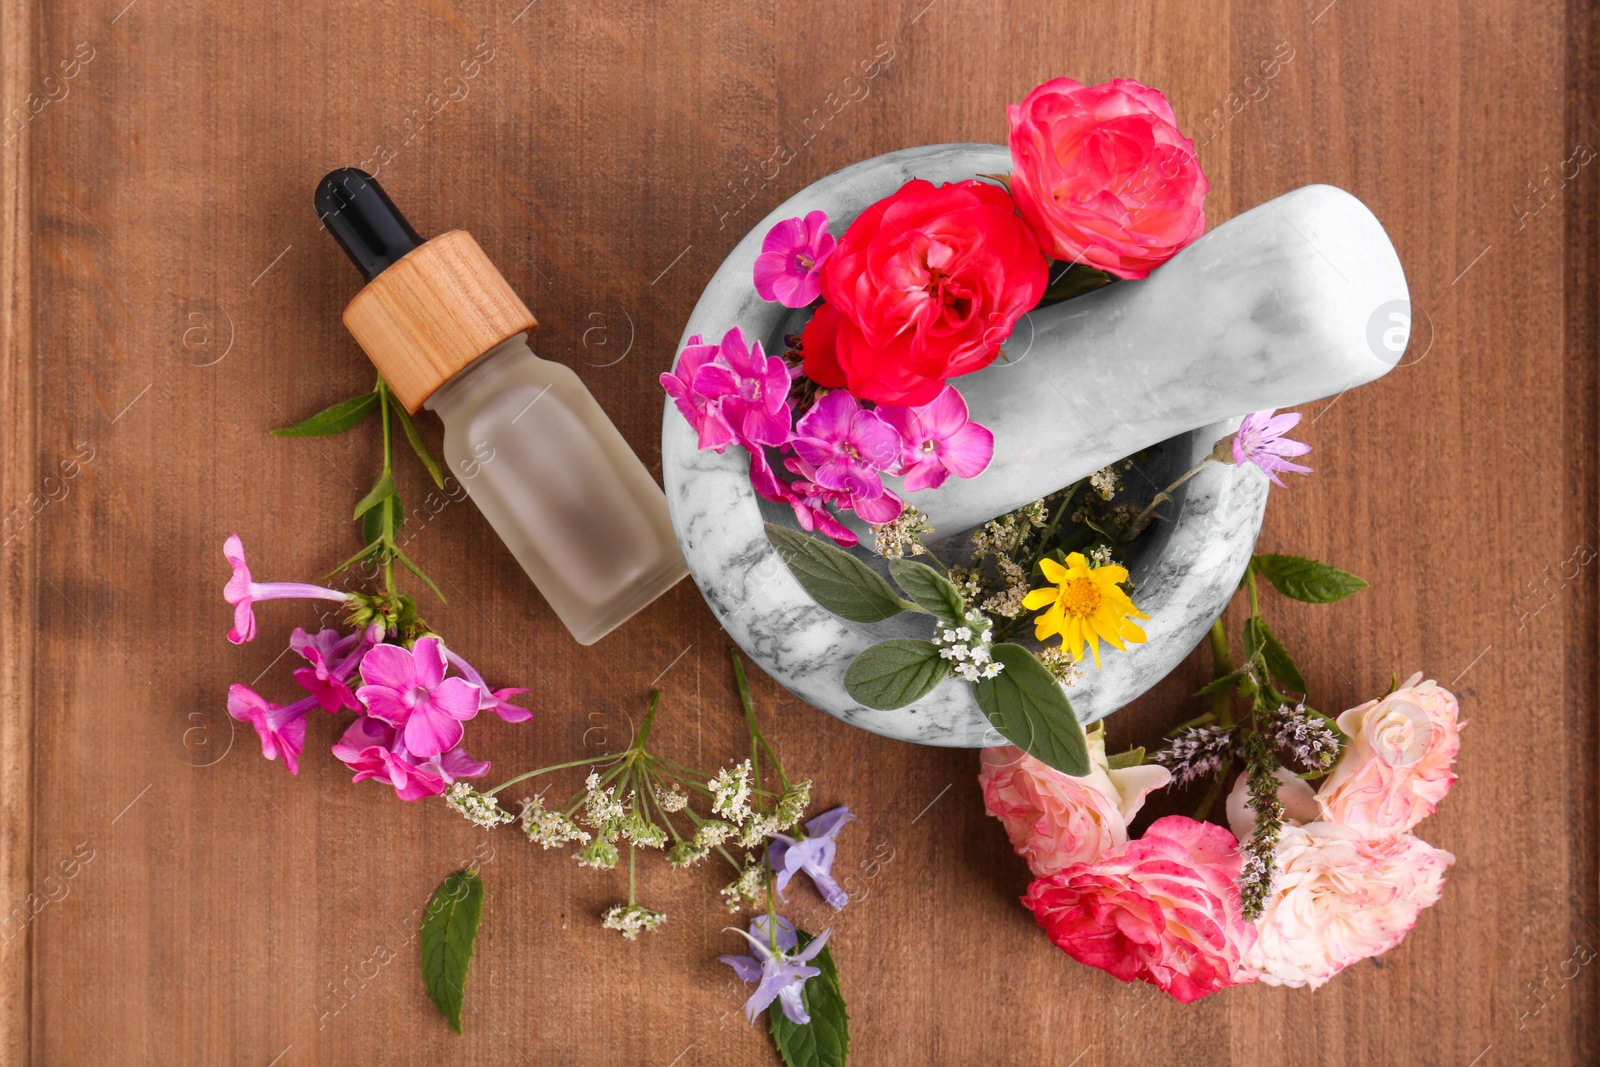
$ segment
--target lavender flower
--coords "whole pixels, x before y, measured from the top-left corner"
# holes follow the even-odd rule
[[[799,839],[783,834],[773,834],[768,850],[768,863],[777,874],[776,888],[780,899],[795,873],[804,873],[810,877],[827,903],[838,911],[848,902],[848,895],[830,874],[837,847],[835,838],[841,829],[856,818],[844,805],[809,820],[805,825],[805,835]]]
[[[1302,416],[1297,412],[1274,416],[1273,408],[1245,416],[1238,431],[1232,437],[1231,451],[1233,463],[1241,465],[1247,463],[1257,466],[1276,484],[1283,487],[1285,483],[1278,476],[1279,472],[1312,473],[1312,469],[1289,462],[1289,458],[1304,455],[1312,449],[1310,445],[1286,439],[1282,435],[1298,424]]]
[[[722,955],[719,959],[733,968],[742,981],[758,985],[745,1004],[746,1019],[751,1025],[776,999],[789,1020],[797,1025],[807,1025],[811,1022],[802,998],[804,983],[822,972],[808,963],[824,948],[832,929],[824,931],[797,953],[798,937],[793,924],[781,917],[762,915],[751,920],[749,933],[735,928],[728,928],[748,940],[754,953],[750,956]],[[775,917],[777,925],[774,932],[768,924]]]

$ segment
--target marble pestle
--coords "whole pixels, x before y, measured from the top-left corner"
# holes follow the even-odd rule
[[[1379,222],[1355,196],[1330,186],[1314,184],[1283,195],[1219,226],[1140,282],[1121,283],[1031,313],[1022,320],[1005,346],[1005,359],[957,382],[974,418],[995,432],[995,460],[983,477],[917,493],[913,500],[939,530],[955,533],[1026,504],[1125,456],[1185,432],[1254,411],[1290,407],[1333,395],[1377,378],[1396,364],[1410,326],[1407,287],[1398,257]]]

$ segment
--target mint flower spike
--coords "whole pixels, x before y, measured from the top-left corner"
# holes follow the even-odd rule
[[[240,644],[253,640],[256,635],[256,625],[252,608],[252,602],[284,598],[299,598],[322,599],[344,602],[349,599],[349,594],[324,587],[302,583],[259,583],[254,581],[245,559],[242,542],[237,534],[231,534],[224,542],[224,554],[232,569],[232,575],[224,587],[224,597],[235,608],[234,624],[226,636],[231,643]]]
[[[805,1009],[802,994],[804,982],[822,973],[819,968],[807,965],[825,946],[832,932],[831,926],[816,937],[803,949],[797,952],[798,936],[792,924],[781,916],[761,915],[751,920],[749,932],[733,927],[725,928],[747,939],[752,948],[753,956],[722,955],[718,959],[732,967],[742,981],[758,984],[745,1004],[745,1016],[751,1025],[775,1000],[779,1002],[785,1016],[796,1025],[808,1025],[811,1020]],[[775,931],[768,925],[775,917],[777,925]]]

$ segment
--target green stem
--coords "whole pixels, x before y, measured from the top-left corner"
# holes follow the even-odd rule
[[[394,575],[395,548],[391,531],[391,518],[394,497],[390,498],[377,505],[383,509],[381,539],[385,550],[383,561],[386,591],[392,599],[396,594]],[[379,406],[382,426],[383,472],[392,478],[392,435],[388,385],[380,373],[375,388],[379,395]]]
[[[595,765],[619,758],[612,756],[603,756],[596,758],[583,759],[545,767],[522,773],[486,791],[486,795],[493,795],[521,781],[543,774],[585,765]]]
[[[788,790],[789,782],[773,750],[758,727],[754,714],[751,696],[741,659],[736,648],[730,648],[730,656],[732,660],[738,691],[752,741],[752,763],[755,792],[761,793],[759,765],[757,746],[764,750],[768,760],[778,775],[784,791]]]
[[[635,888],[636,884],[635,865],[635,847],[630,842],[629,847],[629,895],[628,902],[630,907],[636,905],[636,893]]]
[[[1210,642],[1214,663],[1213,679],[1219,679],[1233,673],[1235,669],[1228,638],[1224,625],[1223,618],[1219,616],[1210,629]],[[1226,727],[1234,725],[1230,690],[1225,688],[1212,695],[1212,713],[1220,724]]]
[[[1231,769],[1233,761],[1232,757],[1228,756],[1224,760],[1215,778],[1195,810],[1194,817],[1197,821],[1206,821],[1222,791]]]
[[[1172,500],[1171,494],[1199,473],[1202,469],[1215,460],[1215,456],[1209,453],[1205,458],[1186,472],[1164,490],[1157,494],[1125,530],[1122,543],[1129,543],[1143,531],[1150,518],[1161,504]]]
[[[631,751],[637,753],[644,753],[646,740],[650,732],[661,698],[661,690],[657,689],[652,691],[647,714],[638,736],[634,742]]]

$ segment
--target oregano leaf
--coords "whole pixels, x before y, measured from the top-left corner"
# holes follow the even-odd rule
[[[845,688],[851,697],[867,707],[879,710],[893,710],[906,706],[930,692],[948,674],[950,663],[941,657],[939,647],[928,641],[898,638],[885,641],[871,646],[858,655],[847,668],[844,677]]]
[[[1072,776],[1086,776],[1091,772],[1086,736],[1059,682],[1027,648],[1009,642],[992,645],[993,658],[1005,668],[998,676],[973,683],[975,698],[995,729],[1015,745],[1050,766]]]
[[[780,1003],[774,1002],[768,1012],[773,1041],[786,1067],[846,1067],[849,1049],[849,1018],[837,968],[829,947],[824,947],[811,962],[822,972],[807,980],[801,990],[802,1002],[812,1022],[804,1025],[794,1024],[784,1014]],[[797,930],[798,948],[803,948],[813,940],[810,934]]]
[[[292,437],[318,436],[342,433],[354,428],[377,408],[379,395],[374,391],[343,401],[315,414],[296,425],[271,431],[275,436]]]
[[[464,999],[464,989],[482,911],[484,887],[476,867],[448,874],[433,895],[422,922],[420,937],[422,975],[427,993],[458,1034],[462,1033],[461,1012]]]
[[[1368,583],[1354,575],[1319,561],[1291,555],[1258,554],[1253,557],[1254,568],[1264,575],[1281,594],[1303,602],[1319,604],[1336,602],[1368,587]]]
[[[891,576],[912,599],[925,610],[955,625],[960,625],[965,621],[966,603],[953,583],[927,565],[909,559],[892,560],[888,565]]]
[[[907,610],[923,610],[916,605],[902,600],[886,580],[851,554],[798,531],[768,523],[765,527],[769,541],[801,586],[822,608],[850,621],[875,622],[890,618]]]

